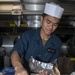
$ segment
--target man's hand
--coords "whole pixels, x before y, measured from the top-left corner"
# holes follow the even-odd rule
[[[15,75],[28,75],[27,69],[26,71],[24,68],[17,68],[15,71]]]
[[[18,53],[19,52],[14,51],[11,56],[11,61],[13,66],[15,70],[15,75],[28,75],[28,73],[26,69],[25,69],[21,63],[21,58]]]
[[[49,71],[41,70],[40,70],[39,73],[39,75],[53,75],[48,72]]]

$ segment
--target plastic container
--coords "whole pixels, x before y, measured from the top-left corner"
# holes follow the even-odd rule
[[[1,75],[14,75],[15,71],[13,67],[4,67],[0,72]]]

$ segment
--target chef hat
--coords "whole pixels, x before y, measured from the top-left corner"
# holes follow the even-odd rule
[[[44,11],[44,13],[49,15],[60,19],[64,11],[64,9],[60,6],[59,5],[52,2],[50,3],[46,3]]]

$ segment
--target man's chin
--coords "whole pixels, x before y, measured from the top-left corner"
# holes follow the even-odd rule
[[[47,35],[51,35],[53,33],[46,33]]]
[[[50,32],[45,32],[49,35],[52,34],[51,30]]]

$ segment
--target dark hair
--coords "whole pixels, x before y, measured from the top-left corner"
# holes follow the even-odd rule
[[[43,18],[48,15],[44,13],[42,15]]]

